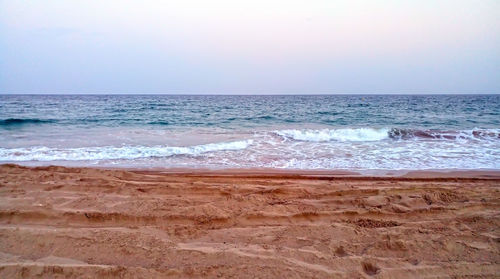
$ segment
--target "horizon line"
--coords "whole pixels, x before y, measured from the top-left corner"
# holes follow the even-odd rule
[[[87,93],[0,93],[0,95],[6,96],[15,95],[109,95],[154,95],[177,96],[325,96],[344,95],[342,96],[351,95],[373,95],[371,96],[380,95],[393,95],[397,96],[406,95],[410,96],[441,95],[500,95],[500,93],[431,93],[309,93],[311,94],[305,93],[103,93],[92,93]]]

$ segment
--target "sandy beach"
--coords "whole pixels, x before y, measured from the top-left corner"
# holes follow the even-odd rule
[[[0,278],[94,278],[98,277],[145,278],[179,277],[183,278],[212,277],[233,278],[499,278],[500,270],[500,178],[497,173],[460,175],[455,173],[440,175],[422,173],[405,177],[379,177],[351,176],[347,173],[310,175],[287,173],[238,173],[234,172],[188,173],[171,173],[83,168],[45,167],[31,168],[14,165],[1,165],[0,173]]]

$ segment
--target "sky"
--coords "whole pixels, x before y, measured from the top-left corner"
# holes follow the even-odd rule
[[[0,93],[7,94],[163,94],[457,94],[500,93],[500,0],[310,0],[298,1],[254,0],[250,1],[196,0],[169,1],[87,0],[0,0]]]

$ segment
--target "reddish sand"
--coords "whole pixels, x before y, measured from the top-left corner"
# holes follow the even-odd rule
[[[455,173],[452,178],[435,177],[413,174],[409,177],[350,177],[342,176],[251,173],[174,173],[54,167],[29,168],[3,164],[0,169],[0,278],[40,277],[45,278],[90,278],[103,277],[144,278],[186,277],[281,278],[500,278],[500,178],[496,175],[484,175],[479,178],[464,177]]]

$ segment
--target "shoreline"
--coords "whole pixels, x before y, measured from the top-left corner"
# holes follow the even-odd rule
[[[185,175],[218,176],[239,176],[243,177],[247,176],[292,177],[296,176],[305,177],[314,177],[319,178],[323,177],[366,178],[423,178],[467,178],[490,179],[500,179],[500,170],[486,169],[436,169],[414,170],[397,170],[383,169],[361,170],[349,170],[345,169],[331,170],[313,170],[291,169],[265,168],[235,168],[219,169],[197,168],[144,168],[134,167],[80,166],[50,165],[36,166],[8,163],[3,163],[0,167],[14,167],[39,169],[50,168],[88,169],[127,171],[139,173],[155,173]]]
[[[393,177],[354,176],[350,173],[319,173],[221,172],[184,172],[91,168],[71,168],[58,166],[28,167],[9,164],[0,166],[0,278],[53,277],[87,278],[106,277],[135,278],[198,278],[202,277],[267,278],[441,278],[465,277],[497,278],[500,270],[500,178],[489,174],[451,173],[452,177],[433,177],[430,173]]]

